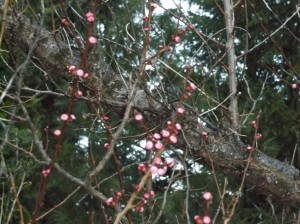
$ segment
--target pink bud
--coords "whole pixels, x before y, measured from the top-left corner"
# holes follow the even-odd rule
[[[87,17],[87,21],[91,23],[95,21],[93,20],[95,20],[93,16],[89,17]]]
[[[191,95],[191,93],[190,92],[186,92],[183,96],[184,99],[188,99]]]
[[[250,125],[254,127],[257,127],[257,122],[255,120],[251,122]]]
[[[175,163],[175,159],[170,157],[167,157],[165,160],[167,165],[170,167],[173,167]]]
[[[150,197],[152,197],[156,194],[155,193],[152,189],[149,194],[150,194]]]
[[[62,114],[61,117],[60,117],[62,121],[67,121],[68,119],[68,115],[66,114]]]
[[[257,133],[256,136],[257,141],[258,140],[262,138],[262,134],[261,133]]]
[[[105,149],[109,149],[110,146],[109,143],[105,143],[104,146]]]
[[[207,135],[207,132],[202,132],[201,137],[202,139],[206,139]]]
[[[68,67],[68,70],[71,71],[75,70],[77,68],[73,65],[72,65]]]
[[[203,223],[206,224],[210,224],[211,222],[211,218],[208,216],[204,216],[203,219]]]
[[[72,121],[76,119],[75,115],[71,114],[70,117],[71,122]]]
[[[154,11],[157,7],[158,9],[158,5],[154,3],[152,3],[151,6],[152,11]]]
[[[84,73],[83,70],[79,69],[76,71],[76,74],[80,77],[82,77]]]
[[[187,28],[187,30],[191,30],[195,28],[194,27],[191,23]]]
[[[146,32],[150,31],[150,28],[149,27],[145,27],[144,30]]]
[[[200,216],[199,215],[195,215],[197,216],[194,216],[194,220],[196,224],[202,224],[202,220]]]
[[[163,148],[163,144],[159,141],[155,143],[155,149],[159,150]]]
[[[61,20],[61,21],[63,25],[68,26],[69,24],[68,20],[64,18]]]
[[[164,129],[161,131],[161,133],[162,137],[167,138],[170,136],[170,132]]]
[[[144,16],[143,19],[144,21],[148,21],[149,19],[149,17],[148,16]]]
[[[161,135],[158,133],[154,133],[153,136],[156,140],[160,140],[161,139]]]
[[[177,109],[177,113],[180,115],[184,114],[185,111],[183,107],[180,107]]]
[[[161,50],[165,47],[164,46],[160,44],[159,46],[158,44],[158,49]]]
[[[76,95],[77,97],[81,97],[83,95],[82,91],[78,90]]]
[[[170,143],[172,144],[176,144],[177,142],[177,137],[176,136],[172,134],[169,138]]]
[[[250,153],[254,150],[253,149],[251,146],[247,146],[247,152]]]
[[[89,76],[88,72],[87,74],[86,72],[83,77],[86,78],[90,77]]]
[[[134,191],[138,191],[140,187],[138,186],[140,185],[134,185],[133,187]]]
[[[213,200],[212,199],[212,194],[209,192],[204,192],[203,195],[204,200],[209,201]]]
[[[147,193],[144,193],[144,197],[145,199],[149,199],[150,197],[151,196]]]
[[[197,89],[196,85],[194,83],[190,83],[188,87],[189,91],[191,91],[191,92]]]
[[[92,44],[96,44],[97,40],[94,36],[90,36],[92,37],[89,37],[89,43]]]
[[[94,16],[92,12],[91,13],[90,11],[86,13],[86,17],[88,17],[86,18]]]
[[[151,166],[150,169],[150,171],[152,175],[157,174],[158,170],[159,169],[155,166]]]
[[[92,23],[93,21],[94,23],[94,16],[92,12],[90,12],[86,13],[86,15],[87,21]]]
[[[52,133],[56,136],[60,136],[61,134],[61,130],[57,130],[59,129],[56,130]]]
[[[177,35],[174,39],[175,43],[180,43],[181,38],[178,36]]]
[[[178,131],[182,129],[181,124],[177,123],[176,122],[175,127]]]
[[[291,85],[293,89],[296,89],[297,88],[297,84],[295,83]]]
[[[42,171],[42,175],[45,177],[49,175],[51,171],[49,168],[47,169]]]
[[[167,171],[167,167],[166,166],[162,166],[164,167],[158,169],[157,172],[158,175],[161,176],[165,175],[166,171]]]
[[[153,142],[149,140],[147,140],[146,143],[145,149],[150,150],[153,148]]]
[[[156,166],[160,165],[161,161],[162,161],[160,157],[155,157],[157,158],[154,158],[153,162],[155,166]]]
[[[135,116],[135,120],[139,122],[143,120],[143,117],[141,113],[137,113]]]
[[[102,117],[105,122],[107,122],[109,119],[109,117],[104,115],[103,117]]]
[[[115,204],[114,199],[115,198],[111,197],[106,200],[107,205],[112,206],[116,205]]]
[[[138,209],[137,209],[140,213],[144,212],[144,207],[138,207]]]
[[[142,173],[145,173],[146,171],[146,165],[144,164],[139,164],[138,167],[138,171]]]

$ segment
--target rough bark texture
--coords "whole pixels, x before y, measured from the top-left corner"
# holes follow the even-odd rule
[[[206,127],[201,126],[195,127],[195,122],[188,122],[197,119],[189,116],[184,126],[184,131],[186,139],[191,147],[195,159],[203,158],[210,166],[211,164],[208,155],[212,158],[214,167],[223,173],[240,178],[242,176],[248,156],[245,150],[246,146],[241,142],[232,134],[221,136]],[[256,150],[246,179],[247,183],[251,184],[261,192],[275,197],[284,202],[288,202],[295,207],[300,208],[300,182],[298,181],[299,171],[292,166],[269,157],[262,153]],[[43,37],[34,53],[34,57],[43,67],[45,71],[61,75],[66,74],[66,65],[77,64],[80,60],[80,53],[75,50],[71,53],[68,45],[55,39],[49,31],[43,29]],[[7,44],[14,46],[26,53],[34,37],[37,26],[33,24],[23,16],[10,12],[7,21],[7,26],[5,36]],[[95,61],[91,57],[89,66],[92,76],[98,77],[102,76],[105,95],[110,96],[111,101],[118,102],[120,95],[127,95],[127,90],[119,75],[114,73],[99,57],[95,56]],[[164,112],[161,106],[154,103],[150,104],[145,98],[147,94],[140,90],[135,99],[136,106],[144,110],[155,111],[162,115]],[[206,144],[200,140],[203,129],[209,133]],[[186,144],[182,139],[181,144]]]

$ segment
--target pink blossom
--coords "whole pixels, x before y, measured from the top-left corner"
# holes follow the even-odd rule
[[[152,189],[149,193],[151,198],[152,197],[156,194],[155,193]]]
[[[73,65],[72,65],[68,67],[68,70],[71,71],[75,70],[77,68]]]
[[[89,76],[88,72],[87,74],[86,72],[83,77],[86,78],[90,77]]]
[[[250,125],[254,127],[257,127],[257,122],[255,120],[251,122]]]
[[[92,12],[90,12],[86,13],[86,15],[87,21],[92,23],[93,21],[94,23],[94,16]]]
[[[175,43],[180,43],[181,39],[179,36],[176,36],[174,39]]]
[[[155,149],[159,150],[163,148],[163,144],[159,141],[155,143]]]
[[[96,44],[97,40],[94,36],[90,36],[92,37],[89,37],[89,43],[92,44]]]
[[[182,129],[181,124],[177,123],[176,122],[175,127],[178,131]]]
[[[138,207],[137,209],[140,213],[144,212],[144,207]]]
[[[109,149],[110,146],[109,143],[105,143],[104,146],[105,149]]]
[[[173,167],[175,163],[175,159],[170,157],[167,157],[165,160],[167,165],[170,167]]]
[[[162,166],[164,167],[158,169],[157,172],[158,175],[161,176],[165,175],[166,171],[167,171],[167,167],[166,166]]]
[[[203,223],[206,224],[210,224],[211,222],[211,218],[208,216],[204,216],[203,219]]]
[[[258,140],[262,138],[262,134],[261,133],[257,133],[256,136],[257,141]]]
[[[200,216],[199,215],[195,215],[197,216],[194,216],[194,220],[196,224],[198,224],[202,223],[202,220]]]
[[[209,201],[213,200],[212,199],[212,194],[209,192],[204,192],[203,195],[204,200]]]
[[[115,202],[113,197],[111,197],[106,200],[107,205],[111,206],[115,206]]]
[[[145,27],[144,30],[146,32],[150,31],[150,28],[149,27]]]
[[[82,91],[78,90],[76,94],[77,97],[81,97],[83,95]]]
[[[195,29],[194,28],[194,27],[191,23],[187,28],[189,30]]]
[[[109,117],[104,115],[105,116],[102,116],[103,119],[106,123],[109,119]]]
[[[64,18],[61,20],[61,21],[63,25],[68,26],[69,24],[68,20]]]
[[[294,83],[291,85],[293,89],[296,89],[298,85],[295,83]]]
[[[197,88],[195,84],[194,83],[190,83],[187,87],[187,89],[186,87],[187,91],[191,91],[192,92],[196,90]]]
[[[144,173],[146,172],[146,165],[144,164],[139,164],[138,167],[138,171]]]
[[[253,149],[251,146],[247,146],[247,152],[250,153],[254,150]]]
[[[144,197],[145,199],[149,199],[150,197],[149,193],[144,193]]]
[[[80,77],[82,77],[84,73],[85,72],[81,69],[78,69],[76,72],[76,74]]]
[[[71,122],[72,121],[76,119],[75,115],[71,114],[70,117]]]
[[[151,174],[154,175],[152,174],[157,174],[158,172],[158,168],[155,166],[151,166],[150,169]]]
[[[206,139],[207,135],[207,132],[203,131],[201,135],[202,139]]]
[[[185,111],[183,107],[179,107],[177,110],[177,113],[181,115],[184,114]]]
[[[154,158],[153,162],[155,166],[158,166],[161,162],[162,161],[160,157],[155,157],[157,158]]]
[[[153,148],[153,142],[149,140],[147,140],[146,144],[145,149],[150,150]]]
[[[42,171],[42,175],[45,177],[46,177],[50,174],[51,170],[49,168],[47,169]]]
[[[140,189],[139,185],[134,185],[133,187],[134,191],[138,191]]]
[[[135,116],[135,120],[139,122],[143,120],[143,117],[141,113],[137,113]]]
[[[169,138],[169,140],[172,144],[176,144],[177,142],[177,137],[175,135],[171,135]]]
[[[161,135],[158,133],[154,133],[153,136],[156,140],[160,140],[161,139]]]
[[[56,130],[52,133],[56,136],[60,136],[61,134],[61,130],[57,130],[59,129]]]
[[[154,3],[152,3],[151,6],[152,11],[154,11],[157,7],[158,9],[158,5]]]
[[[62,114],[60,118],[61,118],[62,121],[67,121],[69,116],[66,114]]]
[[[170,136],[170,132],[164,129],[161,131],[161,133],[162,137],[166,138]]]

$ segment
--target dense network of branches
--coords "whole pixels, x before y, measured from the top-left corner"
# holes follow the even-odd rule
[[[1,52],[0,71],[0,164],[1,192],[0,223],[198,223],[299,223],[300,193],[299,171],[300,163],[299,138],[300,122],[299,108],[300,84],[299,77],[300,5],[293,1],[210,0],[162,1],[103,1],[99,0],[85,1],[24,1],[2,0],[0,39]]]

